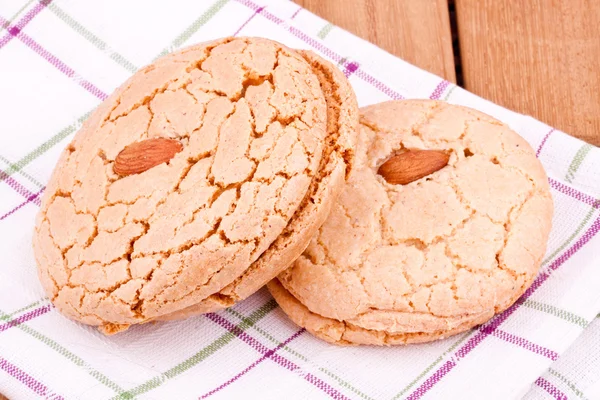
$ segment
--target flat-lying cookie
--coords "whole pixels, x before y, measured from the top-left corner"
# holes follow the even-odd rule
[[[98,107],[63,153],[47,187],[36,223],[34,248],[42,284],[56,307],[67,316],[84,323],[99,326],[108,334],[134,324],[167,316],[205,300],[211,307],[230,305],[250,293],[223,289],[243,287],[244,277],[266,282],[281,271],[300,254],[328,212],[351,164],[356,128],[333,133],[327,130],[328,111],[323,89],[309,62],[296,52],[270,40],[254,38],[229,38],[190,47],[169,55],[140,70]]]
[[[389,345],[429,341],[461,332],[482,323],[511,305],[529,287],[539,268],[551,226],[553,205],[545,172],[529,145],[517,134],[498,121],[477,111],[436,101],[411,100],[382,103],[361,109],[361,129],[354,168],[349,180],[328,218],[302,256],[290,267],[267,285],[279,304],[292,320],[320,338],[333,343]]]

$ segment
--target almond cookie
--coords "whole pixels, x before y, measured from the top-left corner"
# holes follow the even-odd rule
[[[361,125],[354,169],[330,215],[301,257],[289,268],[268,284],[268,288],[284,311],[292,320],[320,338],[333,343],[387,345],[424,342],[447,337],[481,324],[508,307],[529,287],[539,268],[551,226],[553,204],[545,172],[526,141],[504,124],[478,111],[437,101],[410,100],[388,102],[361,109]]]
[[[133,325],[172,314],[205,300],[210,306],[229,305],[244,296],[234,291],[220,292],[245,276],[267,281],[289,265],[303,250],[327,213],[351,163],[356,129],[333,133],[327,130],[328,111],[323,88],[310,63],[298,53],[278,43],[260,38],[229,38],[193,46],[166,56],[137,72],[96,109],[63,153],[45,191],[34,234],[34,248],[41,282],[55,306],[68,317],[87,324],[100,326],[104,333],[113,333]]]

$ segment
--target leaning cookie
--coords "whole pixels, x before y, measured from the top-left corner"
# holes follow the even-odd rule
[[[330,208],[328,193],[319,189],[321,180],[327,180],[333,194],[341,189],[345,174],[352,164],[352,154],[342,160],[330,157],[335,149],[352,149],[356,134],[347,129],[342,137],[327,131],[328,111],[323,89],[309,62],[298,53],[278,43],[258,38],[228,38],[190,47],[164,57],[139,71],[97,108],[62,155],[46,189],[34,232],[34,247],[41,283],[58,310],[75,320],[100,327],[106,333],[113,333],[133,325],[166,316],[205,301],[211,307],[229,305],[244,296],[220,291],[233,286],[244,276],[256,276],[269,281],[303,251],[318,224],[298,225],[306,208],[323,220]]]
[[[500,122],[477,111],[436,101],[411,100],[382,103],[361,109],[361,128],[354,169],[349,180],[327,220],[302,256],[267,286],[283,310],[292,320],[320,338],[333,343],[388,345],[431,341],[464,331],[488,320],[514,303],[530,285],[539,268],[551,226],[553,205],[545,172],[529,145],[517,134]]]
[[[358,121],[358,106],[353,90],[345,76],[336,66],[311,51],[297,51],[311,66],[312,70],[318,79],[325,97],[327,108],[327,133],[324,151],[319,170],[319,178],[312,181],[307,195],[297,210],[293,219],[284,231],[252,266],[233,282],[218,293],[209,297],[197,304],[174,313],[157,318],[163,320],[182,319],[194,315],[218,310],[229,306],[254,293],[290,265],[306,247],[316,231],[323,223],[342,189],[353,162],[357,137]]]

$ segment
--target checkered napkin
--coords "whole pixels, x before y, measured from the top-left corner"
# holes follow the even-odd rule
[[[214,397],[224,399],[421,399],[600,398],[600,322],[593,322],[600,309],[600,150],[527,117],[501,108],[398,59],[303,10],[291,1],[261,0],[152,1],[0,0],[0,301],[0,392],[12,399],[44,398],[61,399],[183,399]],[[138,68],[181,46],[230,35],[265,36],[297,48],[309,48],[338,64],[351,81],[361,105],[402,98],[433,98],[477,108],[507,123],[529,141],[548,172],[556,211],[547,253],[539,277],[515,305],[477,329],[435,343],[391,348],[357,347],[343,348],[321,342],[291,323],[264,289],[232,309],[183,321],[135,326],[117,336],[105,337],[96,330],[67,320],[52,307],[38,282],[30,241],[41,194],[60,152],[93,108]]]

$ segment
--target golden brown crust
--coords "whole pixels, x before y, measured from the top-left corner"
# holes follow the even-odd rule
[[[310,333],[328,342],[340,345],[356,345],[360,344],[371,345],[392,345],[416,343],[423,343],[448,337],[467,330],[474,326],[483,323],[493,316],[493,312],[487,312],[465,317],[464,320],[448,329],[429,332],[423,332],[391,333],[384,330],[366,329],[344,321],[339,321],[321,316],[312,312],[285,289],[276,277],[267,284],[268,289],[287,316],[296,324],[307,329]]]
[[[87,324],[104,326],[107,334],[190,307],[209,296],[214,308],[227,303],[227,294],[215,295],[244,275],[268,265],[273,273],[260,279],[268,280],[302,251],[311,225],[298,216],[308,193],[322,196],[313,184],[331,175],[323,196],[343,182],[335,179],[338,169],[324,170],[322,161],[327,154],[326,103],[318,79],[305,59],[291,49],[270,40],[255,38],[230,38],[193,46],[164,57],[139,71],[97,108],[62,155],[45,192],[34,236],[34,248],[42,283],[56,307],[67,316]],[[125,146],[152,137],[166,137],[178,140],[184,147],[168,162],[124,178],[114,173],[114,159]],[[277,237],[294,237],[297,227],[303,228],[298,240],[281,241]],[[318,204],[311,212],[326,213]]]

